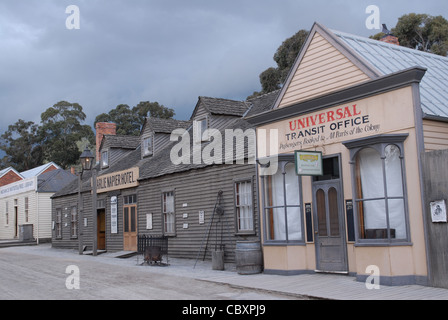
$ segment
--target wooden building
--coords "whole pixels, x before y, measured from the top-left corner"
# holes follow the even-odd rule
[[[279,95],[269,111],[247,118],[257,129],[257,146],[259,163],[260,205],[265,272],[285,275],[320,272],[341,273],[356,276],[359,281],[365,281],[374,271],[384,285],[415,284],[435,284],[429,280],[433,260],[428,253],[430,216],[424,197],[425,184],[422,178],[422,153],[436,149],[446,149],[448,139],[448,58],[331,30],[315,23]],[[446,246],[437,252],[446,256]],[[446,277],[446,270],[439,272],[438,277]],[[446,231],[446,220],[440,226]],[[313,172],[318,167],[322,172]]]
[[[61,169],[54,162],[20,173],[10,169],[8,172],[14,172],[15,182],[9,183],[0,187],[0,240],[20,239],[20,229],[24,226],[30,227],[28,240],[47,241],[51,240],[52,234],[51,230],[52,226],[51,197],[54,193],[60,190],[73,180],[76,177]]]
[[[84,172],[80,206],[78,210],[78,185],[76,181],[53,197],[53,217],[55,221],[62,215],[61,228],[54,231],[52,246],[60,248],[79,248],[79,231],[82,231],[82,246],[91,251],[95,236],[99,247],[108,251],[137,251],[137,236],[148,235],[168,235],[169,255],[175,257],[194,258],[198,256],[210,258],[210,250],[218,247],[224,249],[226,261],[234,261],[236,241],[260,240],[257,186],[254,158],[248,159],[250,154],[248,137],[242,147],[233,144],[231,158],[225,158],[226,142],[233,143],[233,138],[218,145],[218,135],[225,139],[226,130],[250,133],[251,125],[244,120],[245,116],[263,111],[271,105],[278,92],[247,101],[238,101],[205,97],[200,97],[189,121],[184,121],[148,118],[144,124],[139,137],[105,135],[99,146],[100,161],[97,166],[97,215],[92,216],[91,172]],[[77,217],[70,218],[66,212],[78,212],[83,211],[82,227],[76,227]],[[93,219],[97,219],[97,231],[93,229]],[[203,156],[208,155],[211,161],[205,160]],[[75,224],[69,228],[69,220]],[[219,205],[219,215],[215,211]]]

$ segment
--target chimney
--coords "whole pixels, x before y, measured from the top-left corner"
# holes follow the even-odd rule
[[[392,44],[397,45],[399,46],[399,42],[398,37],[394,36],[391,32],[387,27],[386,24],[382,24],[382,31],[385,35],[378,41],[380,41]]]
[[[383,36],[380,40],[380,41],[392,44],[400,46],[399,45],[399,41],[397,37],[391,34],[390,34]]]
[[[101,159],[101,155],[99,151],[100,149],[101,143],[103,139],[104,135],[116,135],[116,123],[98,122],[95,127],[96,131],[96,162],[99,163]]]

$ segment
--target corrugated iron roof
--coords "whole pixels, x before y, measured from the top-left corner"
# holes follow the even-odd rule
[[[427,71],[420,84],[421,104],[424,114],[431,116],[443,117],[448,118],[448,58],[441,56],[379,41],[333,30],[330,30],[344,43],[375,68],[383,75],[387,75],[402,70],[417,66],[427,68]]]
[[[31,178],[37,176],[38,176],[44,172],[53,165],[56,169],[60,169],[60,167],[56,164],[52,162],[50,162],[48,163],[43,165],[26,171],[19,173],[26,179]]]

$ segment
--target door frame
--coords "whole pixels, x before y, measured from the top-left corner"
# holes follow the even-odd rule
[[[106,250],[107,246],[106,231],[107,228],[106,223],[106,210],[104,209],[98,209],[97,212],[97,246],[98,250]],[[101,220],[102,220],[104,227],[104,248],[102,247],[100,247],[100,243],[101,225],[102,225]]]
[[[19,238],[19,212],[18,203],[18,199],[14,199],[14,238]]]
[[[343,183],[342,179],[343,175],[342,173],[341,156],[339,153],[334,155],[330,155],[323,157],[323,159],[334,158],[338,158],[339,174],[339,178],[335,179],[319,181],[312,181],[312,189],[314,230],[314,238],[316,258],[316,272],[339,273],[348,274],[348,256],[347,252],[346,227],[346,221],[345,217]],[[317,190],[325,186],[326,188],[326,200],[328,196],[328,191],[331,187],[335,187],[338,194],[337,201],[338,199],[338,209],[339,231],[341,242],[341,257],[343,268],[344,270],[337,271],[331,270],[326,270],[322,268],[320,258],[321,258],[320,241],[318,223],[316,194]]]
[[[128,251],[137,251],[138,224],[137,226],[138,220],[138,209],[137,204],[130,204],[128,205],[124,205],[123,208],[123,250]],[[134,209],[135,207],[135,231],[130,231],[126,232],[126,217],[125,210],[127,209],[129,210],[128,221],[128,230],[131,230],[132,223],[131,222],[132,216],[131,212],[133,207]],[[130,237],[135,238],[135,245],[133,246],[129,245],[127,237]]]

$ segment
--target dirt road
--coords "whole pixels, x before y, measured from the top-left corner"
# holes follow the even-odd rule
[[[109,300],[113,299],[126,300],[253,300],[295,299],[291,297],[245,289],[238,289],[223,285],[196,280],[192,277],[182,276],[182,267],[177,271],[171,266],[164,268],[172,268],[169,273],[160,272],[162,267],[144,267],[137,264],[136,258],[120,259],[103,256],[94,257],[90,256],[79,256],[76,252],[69,250],[52,249],[50,245],[41,245],[30,247],[13,247],[0,249],[0,299],[5,300],[18,299],[37,300],[69,300],[73,299],[90,300]]]

